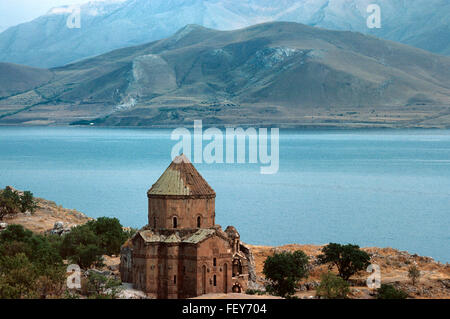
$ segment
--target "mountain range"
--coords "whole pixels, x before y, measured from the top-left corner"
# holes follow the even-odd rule
[[[233,30],[264,22],[277,21],[296,22],[329,29],[359,32],[403,43],[444,55],[450,55],[449,26],[450,0],[376,0],[381,10],[381,28],[368,28],[366,21],[369,15],[367,8],[374,0],[185,0],[107,0],[99,2],[90,2],[80,7],[81,28],[67,28],[67,19],[73,12],[73,7],[67,6],[51,9],[47,14],[27,23],[21,24],[10,28],[0,34],[0,61],[45,68],[59,66],[76,61],[108,52],[115,49],[142,44],[168,37],[187,24],[195,24],[219,30]]]
[[[61,67],[46,69],[40,69],[11,64],[0,64],[0,83],[4,84],[0,93],[0,125],[39,124],[45,125],[74,124],[133,126],[171,126],[192,124],[194,119],[201,119],[208,124],[274,124],[290,126],[315,125],[423,127],[448,126],[450,122],[450,58],[405,45],[353,32],[328,30],[290,22],[272,22],[231,31],[219,31],[197,25],[188,25],[170,37],[142,45],[115,50],[105,54]]]

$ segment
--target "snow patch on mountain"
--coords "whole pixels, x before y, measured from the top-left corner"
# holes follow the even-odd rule
[[[65,15],[72,14],[76,8],[80,8],[82,14],[86,14],[90,16],[95,16],[109,14],[113,10],[119,8],[123,3],[128,0],[98,0],[96,1],[92,1],[84,4],[78,5],[66,5],[58,7],[55,7],[49,10],[46,15]]]
[[[257,51],[255,55],[256,59],[266,68],[272,68],[278,64],[282,63],[287,59],[293,56],[302,51],[294,48],[282,47],[276,47],[274,48],[267,48],[263,50]]]

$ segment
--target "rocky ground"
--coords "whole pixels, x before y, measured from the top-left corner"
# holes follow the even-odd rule
[[[429,257],[424,257],[390,248],[372,248],[362,248],[371,255],[371,262],[380,266],[382,283],[390,283],[404,290],[413,298],[441,298],[450,299],[450,264],[442,264]],[[83,224],[93,219],[78,211],[64,208],[51,201],[39,198],[37,200],[38,207],[34,213],[19,214],[12,217],[5,217],[2,223],[13,224],[19,224],[37,233],[43,233],[55,230],[57,224],[63,225],[61,229],[68,230],[72,227]],[[315,288],[320,283],[320,275],[328,271],[328,267],[317,264],[317,257],[321,252],[322,246],[293,244],[279,247],[247,245],[251,248],[255,262],[255,269],[259,286],[264,287],[265,279],[262,272],[265,259],[275,252],[286,251],[303,250],[310,258],[311,269],[309,277],[305,280],[301,281],[298,287],[296,295],[300,298],[315,298]],[[366,285],[366,280],[369,274],[365,272],[361,272],[351,278],[351,298],[374,298],[371,291]],[[119,256],[104,256],[104,267],[98,271],[119,276]],[[215,299],[268,298],[268,296],[228,294],[230,295],[208,295],[200,298]],[[408,277],[408,267],[415,263],[421,272],[421,277],[418,283],[413,287]],[[135,293],[128,288],[129,293]]]

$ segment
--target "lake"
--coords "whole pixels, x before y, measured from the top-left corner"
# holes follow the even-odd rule
[[[282,130],[280,137],[280,171],[273,175],[260,175],[260,164],[196,164],[197,168],[216,192],[216,223],[223,226],[233,225],[238,229],[244,242],[263,245],[279,245],[292,243],[321,244],[330,242],[353,243],[363,246],[391,247],[434,258],[442,262],[450,262],[450,130],[362,130],[342,131],[320,130]],[[146,192],[170,164],[171,149],[177,142],[170,140],[171,130],[79,128],[30,128],[2,127],[0,131],[0,187],[10,185],[23,190],[30,190],[37,196],[51,200],[68,208],[74,208],[92,217],[116,216],[125,226],[142,227],[147,223],[147,201]]]

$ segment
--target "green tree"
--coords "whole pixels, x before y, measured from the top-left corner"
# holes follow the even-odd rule
[[[87,225],[99,239],[100,243],[99,242],[100,247],[104,250],[104,253],[108,255],[119,254],[121,247],[125,242],[128,238],[128,234],[124,231],[122,226],[117,218],[113,218],[101,217],[94,221],[90,221]]]
[[[29,211],[32,213],[36,210],[37,206],[37,204],[32,193],[29,191],[25,191],[21,197],[20,195],[20,209],[22,213],[26,213],[24,212]]]
[[[13,202],[16,207],[19,207],[20,205],[20,197],[19,193],[15,190],[8,186],[3,190],[2,189],[1,194],[3,198],[5,198],[9,199]]]
[[[295,287],[298,281],[303,278],[306,278],[308,274],[307,265],[308,267],[308,257],[303,251],[299,250],[292,253],[290,252],[285,252],[277,253],[267,258],[264,263],[263,274],[272,282],[269,286],[269,289],[274,291],[278,295],[284,297],[291,297],[295,292]]]
[[[20,209],[20,197],[17,191],[15,191],[11,188],[10,187],[6,187],[5,189],[0,191],[0,220],[1,220],[7,215],[17,214]]]
[[[31,260],[41,266],[45,268],[52,265],[61,265],[63,261],[57,247],[53,246],[47,237],[40,235],[36,235],[32,237],[30,245],[32,248],[33,252],[31,256]]]
[[[365,269],[369,266],[370,262],[370,256],[365,252],[360,249],[359,246],[350,244],[344,245],[333,243],[331,243],[326,246],[322,248],[322,254],[318,256],[319,263],[324,264],[328,263],[332,266],[336,266],[339,272],[339,276],[345,280],[347,280],[353,275],[357,272]]]
[[[102,255],[106,254],[108,255],[119,254],[121,247],[128,238],[128,234],[124,230],[118,219],[103,217],[96,220],[88,222],[87,224],[73,228],[70,233],[64,235],[60,247],[60,251],[63,258],[67,258],[81,267],[86,269],[93,265],[100,265],[102,262]]]
[[[10,187],[6,187],[5,189],[0,191],[0,221],[7,215],[15,214],[19,212],[23,213],[27,211],[34,212],[37,207],[37,204],[34,198],[32,193],[30,191],[26,191],[21,195]]]
[[[100,246],[100,240],[90,228],[86,224],[72,229],[70,233],[64,235],[60,248],[60,252],[62,257],[67,259],[85,269],[93,265],[97,265],[101,264],[103,250]]]
[[[317,296],[328,299],[345,299],[350,291],[348,282],[340,277],[335,275],[330,272],[321,276],[321,281],[316,291]]]
[[[415,286],[421,275],[421,273],[419,269],[416,265],[411,265],[408,270],[408,276],[411,280],[412,284]]]
[[[392,285],[386,284],[382,284],[380,288],[378,290],[377,298],[380,299],[406,299],[408,296],[408,294],[402,290],[396,288]]]
[[[103,250],[96,245],[92,244],[87,245],[80,245],[76,247],[74,255],[70,256],[69,258],[73,263],[78,264],[81,268],[86,269],[92,266],[103,266],[103,258],[102,260]]]

